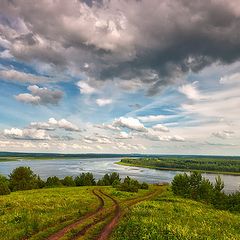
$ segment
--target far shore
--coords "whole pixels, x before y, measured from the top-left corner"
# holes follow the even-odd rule
[[[223,171],[225,172],[215,171],[204,170],[192,169],[174,168],[164,168],[144,165],[138,164],[134,164],[126,163],[119,161],[121,162],[115,162],[115,164],[126,166],[135,167],[148,168],[163,171],[173,171],[188,172],[195,171],[203,173],[220,174],[225,175],[229,175],[240,176],[240,172],[229,172]]]

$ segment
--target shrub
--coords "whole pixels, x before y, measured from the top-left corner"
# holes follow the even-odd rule
[[[74,177],[68,176],[67,176],[61,181],[64,186],[76,186],[75,182],[73,178]]]
[[[149,187],[149,185],[145,182],[144,181],[141,185],[141,189],[148,189]]]
[[[9,182],[7,178],[1,175],[0,176],[0,195],[6,195],[10,194],[11,190],[10,192],[9,186]]]
[[[48,177],[45,185],[48,187],[57,187],[62,186],[61,180],[56,176],[52,176],[54,177]]]
[[[123,183],[120,184],[117,189],[122,191],[133,192],[138,192],[138,190],[140,187],[140,185],[138,181],[130,178],[128,175],[124,180]]]
[[[77,176],[74,181],[75,181],[76,186],[92,186],[96,185],[96,182],[94,178],[92,173],[86,172],[88,173],[83,173],[79,175],[81,176]]]
[[[120,182],[121,180],[118,173],[114,172],[110,174],[106,174],[101,178],[103,179],[98,180],[97,185],[102,186],[107,186],[114,185],[112,184],[116,181]]]
[[[215,184],[210,183],[210,181],[206,179],[202,178],[200,173],[193,172],[189,176],[185,173],[186,174],[179,174],[175,176],[172,182],[172,190],[174,194],[189,198],[196,200],[200,200],[209,203],[213,204],[216,208],[225,210],[236,211],[240,211],[240,192],[236,192],[232,194],[228,195],[223,192],[224,184],[219,175],[215,180]]]
[[[121,181],[119,179],[115,179],[113,183],[112,182],[112,186],[115,188],[117,188],[121,185]]]

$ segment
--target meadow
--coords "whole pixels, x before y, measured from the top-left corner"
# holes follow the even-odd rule
[[[196,239],[201,240],[205,239],[228,240],[235,240],[240,239],[240,214],[234,214],[227,211],[223,211],[217,210],[209,205],[194,201],[174,196],[170,191],[166,191],[155,199],[142,202],[133,207],[120,222],[111,239],[112,240],[133,240],[137,239],[152,240],[185,240]]]
[[[34,190],[12,192],[10,195],[0,196],[0,239],[5,240],[16,239],[21,239],[24,237],[28,237],[39,231],[61,223],[78,218],[97,207],[98,201],[91,192],[90,187],[84,187],[78,188],[57,188]]]
[[[48,236],[70,224],[75,222],[85,215],[96,210],[99,205],[99,199],[91,193],[95,189],[100,190],[112,196],[120,202],[127,200],[143,197],[154,189],[150,186],[150,190],[140,190],[137,192],[127,192],[117,191],[114,187],[96,186],[82,186],[80,187],[63,187],[22,191],[13,192],[9,195],[0,196],[0,240],[13,240],[28,239],[37,240],[44,239]],[[106,197],[104,197],[104,210],[106,214],[105,224],[111,216],[111,208],[114,204]],[[91,229],[90,236],[99,232],[98,225]],[[88,219],[89,222],[94,221],[96,217]],[[101,226],[104,222],[99,222],[99,229]],[[72,236],[70,231],[69,239]],[[101,216],[105,214],[101,212]]]

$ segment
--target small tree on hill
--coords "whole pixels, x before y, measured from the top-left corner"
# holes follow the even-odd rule
[[[0,176],[0,195],[5,195],[10,194],[11,190],[10,192],[9,185],[9,180],[5,177],[1,175]]]
[[[138,190],[140,187],[140,185],[138,181],[130,178],[128,175],[124,180],[123,183],[120,184],[118,188],[119,190],[123,191],[134,192],[138,192]]]
[[[64,186],[76,186],[75,182],[73,178],[74,177],[68,176],[67,176],[61,181]]]
[[[57,176],[52,176],[54,177],[48,177],[46,183],[44,184],[48,187],[57,187],[62,186],[62,184],[60,180]]]
[[[31,167],[19,167],[15,169],[12,172],[9,176],[10,184],[10,188],[12,191],[23,190],[27,190],[32,189],[39,188],[39,180],[40,178],[29,168]]]
[[[96,182],[94,178],[92,173],[86,172],[88,173],[83,173],[79,175],[81,176],[77,176],[75,179],[76,186],[91,186],[96,185]]]

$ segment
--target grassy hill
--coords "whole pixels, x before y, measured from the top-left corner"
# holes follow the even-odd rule
[[[240,239],[240,214],[234,214],[227,211],[223,211],[217,210],[208,205],[174,196],[168,191],[166,186],[150,186],[150,190],[140,190],[136,193],[118,191],[111,187],[92,186],[90,187],[67,187],[43,189],[13,192],[10,195],[0,196],[0,240],[22,240],[28,239],[33,240],[50,239],[94,239],[107,228],[114,222],[118,224],[111,237],[112,240],[123,240],[150,239],[154,240],[163,239],[179,239],[183,240],[194,239]]]
[[[145,201],[138,204],[121,220],[119,225],[115,231],[112,240],[133,240],[137,239],[156,240],[165,240],[169,239],[173,240],[177,239],[186,240],[194,239],[199,240],[203,239],[234,240],[240,239],[240,214],[233,214],[227,211],[223,211],[217,210],[208,205],[174,196],[169,192],[165,192],[164,194],[160,195],[154,200]]]
[[[101,209],[98,215],[96,213],[91,217],[87,218],[83,224],[76,224],[75,228],[75,232],[99,218],[100,219],[99,223],[103,224],[111,218],[114,208],[114,202],[108,197],[102,194],[102,192],[114,197],[118,202],[124,205],[127,200],[130,201],[135,198],[140,199],[155,189],[151,186],[150,190],[139,190],[138,193],[121,192],[111,187],[101,187],[97,186],[93,187],[83,187],[67,187],[43,189],[21,191],[13,192],[9,195],[0,196],[0,239],[2,240],[39,239],[43,239],[71,224],[91,213],[97,212],[100,205]],[[95,225],[91,227],[91,231],[85,235],[92,239],[90,234],[97,234],[99,225]],[[66,239],[70,239],[74,233],[73,230],[68,233]],[[94,191],[98,191],[99,193],[94,195]],[[98,195],[103,199],[100,202]]]

